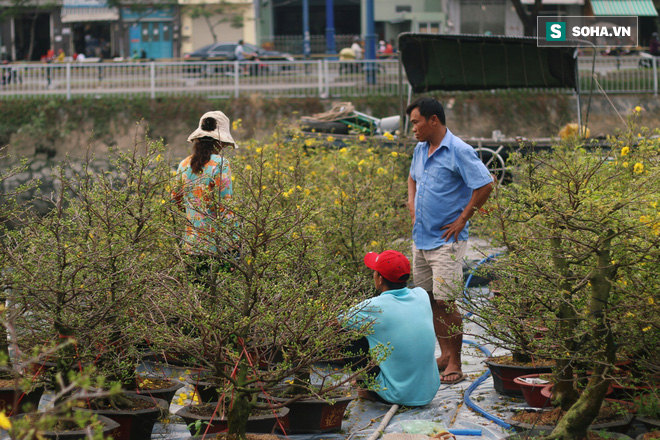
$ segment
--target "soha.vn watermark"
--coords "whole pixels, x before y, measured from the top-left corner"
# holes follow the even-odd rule
[[[638,43],[638,16],[600,16],[596,17],[590,16],[538,16],[537,21],[537,46],[575,46],[576,40],[589,41],[597,47],[636,47]]]

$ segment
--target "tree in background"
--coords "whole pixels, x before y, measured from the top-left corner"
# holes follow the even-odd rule
[[[541,9],[543,5],[541,0],[535,0],[531,11],[528,13],[525,5],[523,5],[521,0],[511,0],[515,10],[523,25],[524,33],[525,36],[536,36],[537,18]]]
[[[223,1],[217,4],[210,4],[188,5],[183,7],[184,13],[192,18],[203,18],[207,25],[213,39],[214,44],[218,42],[218,37],[215,29],[222,24],[229,22],[232,28],[240,29],[244,26],[243,19],[243,9],[240,5],[232,4]]]

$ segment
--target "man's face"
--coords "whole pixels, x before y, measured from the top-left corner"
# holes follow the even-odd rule
[[[431,140],[433,134],[436,128],[437,123],[439,123],[435,114],[428,119],[422,116],[417,108],[416,108],[411,111],[410,117],[410,121],[412,125],[412,129],[415,136],[418,141],[423,142]]]

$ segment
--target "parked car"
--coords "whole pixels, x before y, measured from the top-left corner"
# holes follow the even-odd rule
[[[232,61],[236,60],[235,51],[237,43],[228,43],[214,43],[203,47],[191,53],[183,55],[186,61]],[[253,60],[257,59],[261,61],[292,61],[295,59],[289,54],[276,51],[266,50],[250,44],[243,43],[245,60]]]
[[[246,64],[242,69],[243,74],[257,75],[264,73],[273,73],[286,70],[290,70],[293,66],[287,66],[280,64],[269,64],[264,62],[286,62],[295,60],[290,54],[276,51],[266,50],[253,45],[244,43],[244,53]],[[185,61],[192,62],[224,62],[236,60],[235,51],[237,43],[214,43],[203,47],[194,52],[184,55]],[[231,65],[218,63],[204,66],[200,65],[191,66],[187,71],[193,73],[202,73],[206,75],[217,73],[233,72],[235,66]]]

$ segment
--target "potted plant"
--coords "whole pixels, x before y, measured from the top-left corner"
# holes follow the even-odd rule
[[[326,210],[321,197],[312,196],[312,188],[320,182],[312,178],[312,166],[319,163],[304,150],[302,141],[290,142],[285,146],[276,136],[271,143],[243,145],[243,155],[231,160],[234,194],[231,199],[214,200],[223,207],[213,210],[232,212],[231,220],[219,219],[210,238],[217,252],[203,253],[226,268],[213,273],[212,283],[200,282],[195,278],[186,278],[186,268],[196,256],[182,255],[178,274],[164,279],[162,285],[152,298],[153,312],[148,329],[159,328],[159,338],[152,342],[160,349],[196,357],[200,366],[209,370],[203,381],[213,384],[221,403],[227,398],[226,415],[228,433],[244,439],[248,418],[253,408],[273,411],[311,394],[297,395],[282,402],[258,401],[258,395],[273,389],[317,363],[340,357],[344,346],[357,335],[332,324],[340,314],[364,297],[357,288],[363,283],[352,267],[347,268],[333,251],[329,252],[324,240],[327,236],[322,217]],[[350,381],[359,371],[337,378],[334,372],[324,372],[317,383],[302,383],[307,392],[320,397]],[[176,317],[179,326],[171,326],[162,320],[163,316]],[[258,367],[265,361],[269,368]]]
[[[660,401],[658,398],[657,390],[653,392],[639,395],[634,398],[635,419],[643,424],[648,431],[660,429]]]
[[[658,139],[646,130],[636,127],[633,120],[627,131],[610,140],[611,150],[605,151],[585,145],[572,143],[558,145],[545,154],[526,151],[511,159],[518,172],[512,185],[500,187],[494,199],[493,219],[499,227],[499,237],[508,251],[497,260],[496,269],[506,283],[506,296],[528,303],[536,320],[549,330],[533,343],[536,354],[555,360],[553,402],[567,413],[547,437],[555,439],[582,438],[598,413],[612,378],[618,349],[629,353],[650,350],[655,354],[646,359],[657,359],[657,331],[659,315],[653,293],[658,280],[659,242],[660,224],[657,217],[657,190],[660,179]],[[494,326],[484,325],[489,335],[500,334],[502,329],[521,327],[517,313],[509,313]],[[587,370],[592,372],[584,388],[579,390],[575,377],[582,377]]]
[[[44,352],[63,341],[71,342],[44,359],[55,362],[55,376],[60,380],[55,384],[61,391],[71,372],[84,370],[101,379],[95,385],[109,390],[111,383],[119,383],[127,390],[135,390],[135,370],[141,356],[139,348],[141,334],[136,331],[139,317],[136,310],[142,307],[142,297],[157,278],[153,275],[169,265],[168,255],[161,250],[168,245],[168,235],[157,233],[167,211],[163,203],[170,172],[162,158],[163,145],[147,140],[128,152],[116,151],[112,161],[106,164],[106,169],[94,170],[95,160],[89,157],[80,170],[70,163],[65,163],[54,172],[58,190],[56,194],[42,197],[51,206],[48,215],[27,212],[20,216],[17,229],[7,233],[3,242],[3,253],[10,268],[7,276],[12,284],[10,300],[21,310],[30,312],[17,315],[17,343],[21,353],[30,354],[35,349]],[[139,399],[125,393],[99,396],[96,403],[90,400],[90,404],[133,407]],[[153,403],[157,418],[161,414],[163,406]]]
[[[514,383],[518,385],[527,404],[531,407],[543,408],[551,406],[552,402],[551,399],[541,394],[541,390],[549,384],[549,374],[531,374],[529,375],[524,375],[514,378]]]

